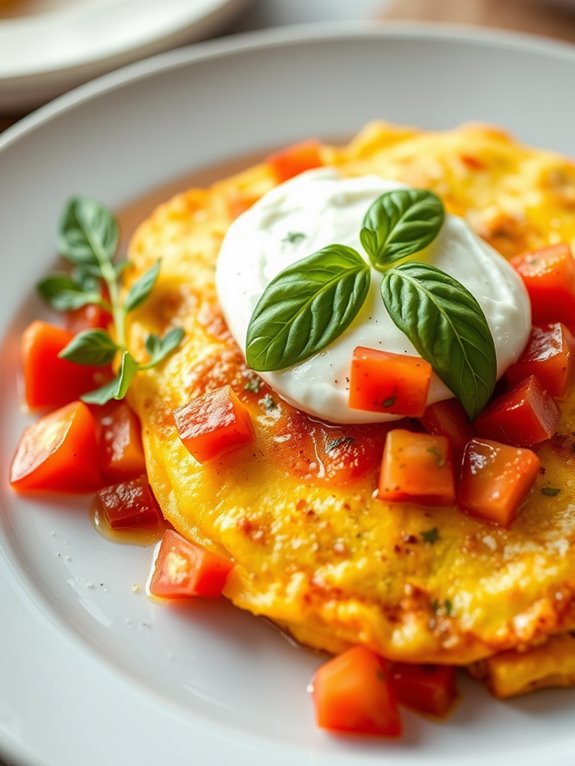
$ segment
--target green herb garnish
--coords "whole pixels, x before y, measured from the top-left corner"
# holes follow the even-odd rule
[[[347,444],[351,444],[355,441],[353,437],[349,436],[343,436],[327,440],[325,448],[327,452],[330,452],[337,449],[341,446]]]
[[[440,232],[445,216],[442,201],[429,190],[400,190],[384,193],[370,206],[363,220],[360,238],[373,269],[382,273],[381,297],[392,320],[461,402],[470,418],[474,419],[490,398],[496,382],[496,361],[494,341],[482,309],[476,300],[462,284],[437,268],[417,262],[395,263],[429,246]],[[264,291],[252,315],[247,331],[246,354],[248,366],[259,371],[280,370],[301,362],[318,353],[343,333],[355,319],[365,302],[370,288],[371,270],[365,259],[351,247],[333,244],[293,264],[273,279]]]
[[[144,342],[150,358],[140,363],[131,354],[126,345],[126,319],[128,314],[143,304],[148,298],[157,280],[161,265],[159,260],[131,285],[123,301],[120,296],[121,275],[130,265],[125,261],[114,263],[119,240],[119,231],[116,218],[104,205],[90,198],[76,197],[68,203],[61,217],[58,234],[58,245],[61,256],[75,267],[70,274],[56,273],[48,276],[38,283],[37,288],[40,295],[51,307],[59,311],[71,311],[90,304],[97,304],[112,314],[114,330],[113,336],[103,329],[88,330],[75,336],[59,355],[72,362],[84,365],[107,366],[119,355],[120,360],[116,377],[104,386],[83,396],[83,400],[90,403],[103,404],[112,399],[123,399],[137,371],[149,369],[162,362],[182,341],[184,334],[183,328],[174,328],[162,337],[150,334]],[[103,298],[102,285],[106,288],[108,298]]]
[[[269,414],[279,409],[279,405],[273,398],[270,393],[267,393],[260,401],[265,411]]]
[[[292,244],[296,244],[296,243],[301,241],[307,237],[303,232],[288,232],[282,241],[288,242]]]
[[[556,497],[561,492],[560,488],[554,487],[544,487],[542,488],[541,489],[541,493],[546,496],[551,497]]]
[[[255,394],[259,393],[262,384],[262,380],[258,376],[254,375],[249,375],[247,381],[244,386],[244,390]]]
[[[425,542],[429,544],[433,544],[440,539],[440,535],[439,530],[435,527],[434,527],[427,530],[425,530],[420,533],[421,537]]]

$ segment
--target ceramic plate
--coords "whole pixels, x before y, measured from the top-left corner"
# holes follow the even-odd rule
[[[0,110],[30,109],[91,78],[133,61],[184,43],[206,38],[226,24],[248,4],[248,0],[113,0],[0,0]]]
[[[435,27],[389,26],[321,28],[261,34],[201,45],[148,60],[83,87],[29,117],[0,137],[0,237],[4,275],[0,285],[0,319],[4,333],[0,385],[1,472],[0,561],[1,646],[0,659],[0,753],[31,766],[100,766],[107,763],[146,766],[173,763],[297,766],[350,766],[391,762],[396,766],[503,763],[509,766],[573,765],[575,691],[546,691],[509,703],[496,702],[479,686],[462,679],[463,697],[454,715],[441,726],[406,714],[406,737],[399,743],[335,739],[316,729],[306,686],[321,657],[291,644],[273,626],[222,603],[198,603],[174,609],[156,605],[143,592],[152,554],[151,549],[110,543],[94,532],[84,500],[41,502],[15,497],[7,485],[8,466],[19,432],[28,419],[18,411],[17,358],[19,337],[25,324],[42,310],[33,295],[33,282],[55,264],[54,227],[63,202],[73,193],[89,194],[118,209],[155,188],[214,164],[311,136],[345,138],[374,117],[431,128],[448,128],[468,119],[491,122],[511,130],[521,140],[572,155],[575,106],[569,97],[575,77],[575,49],[526,38]]]

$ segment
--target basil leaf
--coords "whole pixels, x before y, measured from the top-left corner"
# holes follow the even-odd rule
[[[87,403],[103,405],[112,399],[121,400],[125,395],[131,382],[140,367],[129,352],[125,351],[122,356],[119,372],[115,378],[109,383],[96,390],[84,394],[81,399]]]
[[[77,266],[71,270],[71,277],[74,282],[85,291],[99,292],[102,277],[99,267],[83,264],[81,266]]]
[[[247,365],[257,371],[280,370],[302,361],[317,353],[343,333],[357,315],[367,296],[370,283],[370,267],[356,251],[343,245],[331,245],[289,266],[271,281],[258,301],[248,326],[246,346]]]
[[[108,333],[101,329],[92,329],[80,333],[73,338],[64,349],[60,352],[58,356],[80,365],[92,365],[99,366],[108,364],[113,360],[118,348],[116,344],[108,334]]]
[[[129,290],[124,302],[125,310],[128,312],[133,310],[140,306],[147,299],[151,292],[157,279],[162,261],[158,260],[155,264],[133,283]]]
[[[36,284],[36,288],[43,300],[53,308],[59,311],[71,311],[82,307],[88,304],[97,303],[100,301],[101,297],[100,293],[95,291],[89,292],[85,291],[83,287],[75,282],[71,277],[66,274],[60,273],[55,273],[46,277]]]
[[[116,251],[119,237],[118,225],[114,216],[107,208],[97,201],[87,197],[77,197],[70,200],[66,206],[60,220],[58,236],[58,244],[61,255],[74,264],[91,264],[95,266],[100,266],[102,261],[111,261]]]
[[[394,267],[385,273],[381,286],[382,298],[392,320],[406,334],[421,356],[431,364],[435,372],[461,402],[472,421],[489,400],[495,386],[497,365],[494,342],[483,311],[474,297],[461,283],[435,267],[411,262]]]
[[[437,236],[443,224],[445,213],[442,201],[432,191],[415,189],[399,189],[382,194],[370,207],[365,215],[360,233],[360,240],[375,268],[379,268],[417,252],[429,245]]]
[[[148,335],[145,342],[145,346],[152,359],[147,364],[142,366],[142,369],[147,369],[157,365],[167,357],[181,342],[185,334],[183,328],[177,327],[171,330],[162,338],[153,334]]]

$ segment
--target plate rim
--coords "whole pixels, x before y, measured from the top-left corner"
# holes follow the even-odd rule
[[[19,135],[85,101],[151,75],[184,66],[194,61],[226,57],[263,49],[333,39],[403,37],[442,40],[448,42],[467,41],[487,47],[526,51],[538,55],[544,55],[567,60],[575,60],[575,44],[540,35],[486,27],[476,27],[470,24],[427,21],[373,21],[356,21],[316,22],[255,30],[197,42],[178,48],[153,54],[134,62],[124,64],[112,71],[100,74],[41,105],[0,134],[0,150]],[[251,0],[223,0],[228,2],[247,3]]]

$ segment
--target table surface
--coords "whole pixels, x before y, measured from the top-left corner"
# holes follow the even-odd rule
[[[326,21],[391,20],[423,20],[472,24],[535,33],[575,42],[575,3],[571,4],[574,10],[569,10],[566,0],[555,3],[538,0],[471,0],[393,0],[252,0],[251,6],[232,26],[222,31],[221,36],[287,25]],[[19,120],[24,114],[2,114],[0,109],[0,132]],[[0,759],[0,766],[17,766],[5,763]]]

